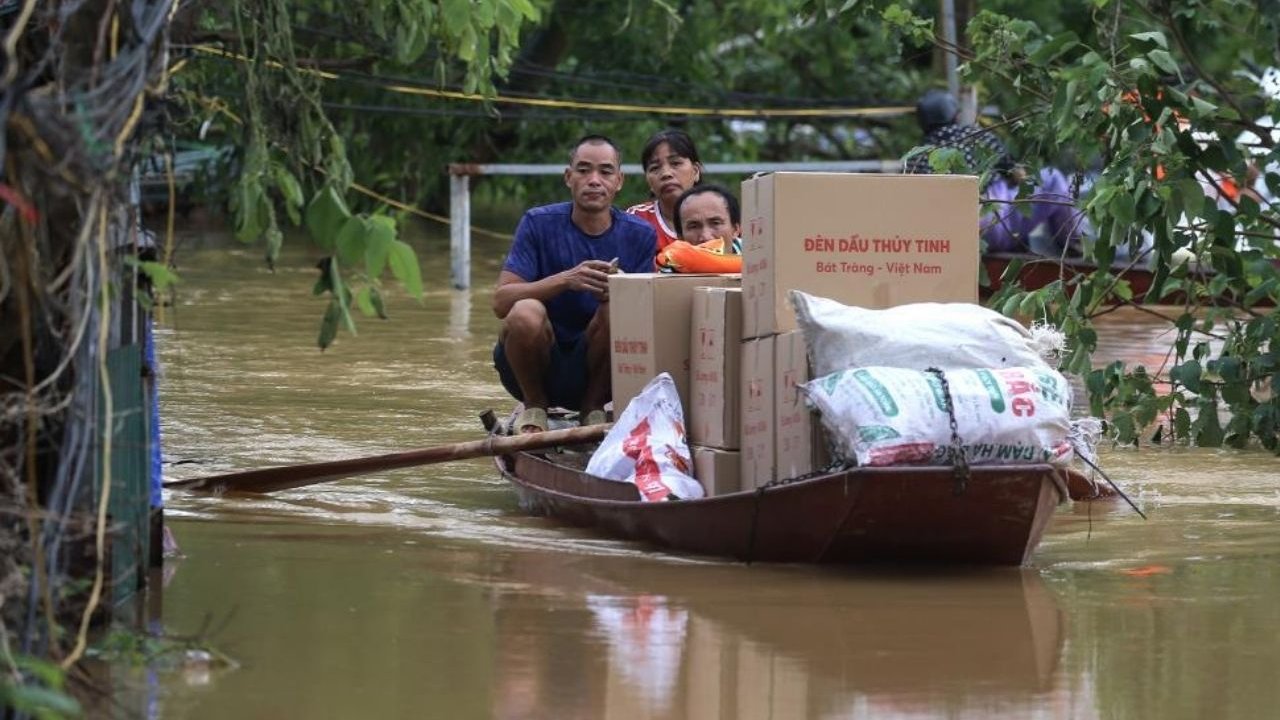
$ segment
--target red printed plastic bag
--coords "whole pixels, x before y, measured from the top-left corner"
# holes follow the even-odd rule
[[[636,484],[643,501],[701,498],[705,491],[692,475],[692,458],[686,439],[681,403],[670,374],[662,373],[649,382],[625,409],[592,457],[586,469],[586,473],[606,479]]]

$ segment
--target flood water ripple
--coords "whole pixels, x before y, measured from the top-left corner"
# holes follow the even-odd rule
[[[1102,464],[1150,516],[1145,522],[1120,502],[1063,506],[1029,568],[929,570],[752,566],[668,554],[524,516],[490,461],[476,460],[365,476],[252,499],[168,493],[166,514],[185,555],[167,565],[162,626],[171,635],[196,634],[240,663],[236,669],[186,667],[122,694],[152,716],[183,718],[369,717],[420,718],[1274,718],[1280,699],[1280,486],[1270,453],[1146,447],[1101,449]],[[429,289],[422,305],[389,289],[389,321],[359,319],[359,338],[340,332],[337,344],[321,354],[314,344],[323,304],[311,295],[315,259],[288,245],[278,273],[266,273],[255,252],[219,243],[216,233],[190,229],[178,263],[183,282],[158,331],[166,473],[173,478],[385,453],[479,437],[479,411],[509,405],[489,363],[496,328],[487,293],[504,248],[477,239],[473,292],[447,288],[447,244],[438,235],[414,237]],[[1161,330],[1142,315],[1117,312],[1099,328],[1104,351],[1125,359],[1157,355]]]

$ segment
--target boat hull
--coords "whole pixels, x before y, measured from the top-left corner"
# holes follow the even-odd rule
[[[910,563],[1021,565],[1028,561],[1066,493],[1060,471],[1048,465],[1008,466],[973,468],[963,490],[959,493],[950,467],[858,468],[752,491],[695,500],[654,503],[641,502],[633,485],[602,480],[569,466],[538,455],[523,453],[498,459],[499,468],[516,489],[523,510],[577,526],[592,527],[618,538],[647,542],[669,550],[749,561],[841,564]]]

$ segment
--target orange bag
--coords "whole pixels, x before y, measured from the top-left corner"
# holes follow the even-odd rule
[[[656,259],[656,264],[659,269],[679,273],[742,273],[742,255],[725,252],[725,240],[717,238],[701,245],[695,245],[679,240],[672,242],[659,252]]]

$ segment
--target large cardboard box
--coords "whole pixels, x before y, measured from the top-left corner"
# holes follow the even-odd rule
[[[709,497],[740,491],[742,487],[740,478],[741,462],[739,452],[694,445],[692,448],[695,478],[700,482]]]
[[[805,341],[801,331],[792,331],[775,337],[774,373],[775,381],[774,417],[775,437],[775,476],[779,478],[795,478],[812,472],[815,468],[814,426],[817,420],[804,402],[803,392],[797,386],[810,378]]]
[[[739,388],[742,415],[740,448],[742,464],[741,483],[743,490],[753,490],[775,478],[774,431],[774,396],[775,392],[774,361],[774,337],[766,337],[744,341],[741,345],[741,368]]]
[[[775,173],[751,178],[742,183],[744,263],[744,339],[796,330],[795,314],[786,297],[792,288],[852,305],[878,309],[911,302],[977,302],[978,296],[979,240],[977,177],[967,176],[804,173]]]
[[[741,281],[738,275],[694,275],[645,273],[612,275],[609,280],[612,396],[615,416],[620,416],[626,406],[654,376],[665,371],[672,375],[684,408],[688,408],[692,298],[695,287],[736,285]]]
[[[700,287],[694,290],[692,308],[690,401],[687,407],[687,421],[690,443],[725,449],[739,448],[740,406],[738,392],[742,319],[741,288]]]

